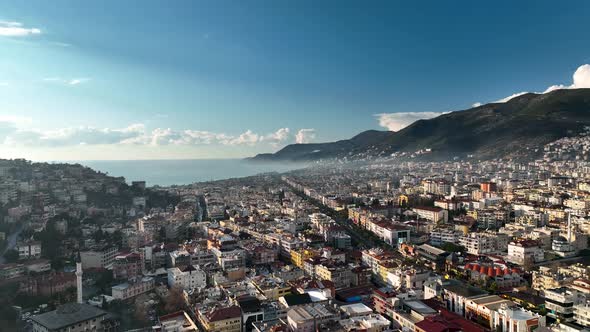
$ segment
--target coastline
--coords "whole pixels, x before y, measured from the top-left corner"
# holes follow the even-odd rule
[[[156,186],[187,185],[197,182],[211,181],[250,176],[267,172],[284,172],[305,167],[304,163],[278,163],[274,162],[264,163],[242,159],[161,159],[159,160],[95,160],[59,161],[67,163],[77,163],[108,174],[112,176],[123,176],[128,183],[132,181],[146,181],[147,186]]]

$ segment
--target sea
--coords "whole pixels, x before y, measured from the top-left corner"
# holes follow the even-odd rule
[[[159,186],[182,185],[200,182],[250,176],[262,173],[273,172],[285,172],[306,167],[305,163],[275,163],[255,162],[242,159],[193,159],[189,160],[145,160],[85,161],[68,161],[68,163],[78,163],[98,171],[104,172],[111,176],[123,176],[129,184],[132,181],[146,181],[146,186]]]

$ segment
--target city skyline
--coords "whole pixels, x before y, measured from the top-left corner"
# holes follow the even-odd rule
[[[355,7],[355,3],[326,2],[320,6],[310,2],[284,3],[180,2],[172,9],[160,2],[143,2],[140,11],[134,3],[116,3],[30,2],[0,3],[0,101],[0,151],[4,158],[24,158],[39,160],[240,158],[277,150],[291,143],[323,142],[349,138],[367,129],[398,130],[418,119],[427,118],[489,102],[500,101],[524,91],[543,93],[554,89],[590,87],[590,45],[584,42],[590,23],[584,18],[588,3],[572,2],[555,8],[551,2],[495,3],[490,5],[466,3],[449,8],[443,4],[407,5],[378,2],[369,7]]]

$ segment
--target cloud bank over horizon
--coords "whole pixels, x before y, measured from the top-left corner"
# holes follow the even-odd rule
[[[234,135],[209,131],[187,129],[183,130],[176,130],[169,128],[155,128],[150,130],[142,123],[133,124],[120,128],[99,128],[90,126],[68,127],[50,130],[39,130],[31,127],[32,119],[15,117],[0,117],[0,145],[15,147],[21,146],[32,147],[62,147],[86,145],[121,145],[150,146],[154,147],[171,145],[178,146],[202,146],[206,145],[229,146],[255,146],[261,144],[267,144],[275,148],[293,142],[311,142],[315,137],[315,129],[301,129],[293,136],[289,128],[280,128],[273,132],[266,134],[261,134],[248,130]]]

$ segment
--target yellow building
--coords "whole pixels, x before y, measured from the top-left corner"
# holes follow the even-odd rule
[[[543,270],[543,268],[539,271],[533,271],[532,284],[532,288],[538,291],[557,288],[564,286],[573,282],[574,278],[570,277],[563,276],[559,277],[556,273],[547,269]]]
[[[265,297],[270,301],[276,301],[281,297],[287,295],[291,293],[291,287],[282,280],[283,279],[260,276],[252,280],[252,285],[257,289],[259,293]]]
[[[388,273],[394,271],[397,264],[390,262],[383,262],[385,263],[379,264],[379,272],[378,277],[381,281],[385,282],[387,281]]]
[[[290,251],[292,264],[300,268],[303,268],[303,262],[307,259],[312,257],[316,255],[316,252],[312,250],[306,249],[298,249],[296,250],[292,250]]]
[[[239,306],[232,306],[228,307],[213,307],[202,311],[197,309],[197,317],[206,332],[241,332],[242,322],[241,323],[242,314]]]
[[[398,199],[398,205],[401,206],[407,206],[409,201],[409,197],[405,195],[400,195]]]
[[[566,219],[566,212],[562,209],[549,208],[545,208],[541,207],[539,211],[549,214],[549,221],[564,220]]]
[[[335,288],[348,287],[351,285],[352,279],[352,273],[350,269],[346,264],[342,263],[343,264],[327,264],[329,265],[320,264],[315,267],[315,272],[317,277],[321,280],[328,280],[334,283]]]
[[[354,221],[358,221],[360,218],[361,213],[361,209],[357,207],[350,207],[352,208],[348,208],[348,218]]]

